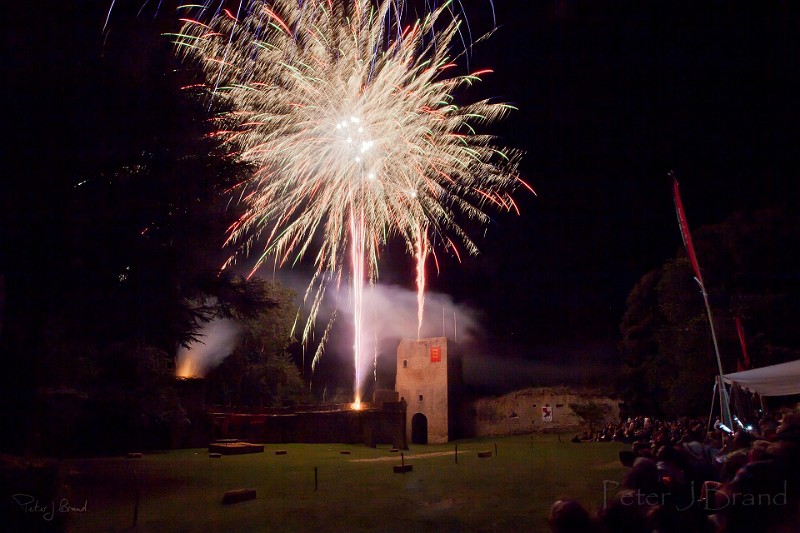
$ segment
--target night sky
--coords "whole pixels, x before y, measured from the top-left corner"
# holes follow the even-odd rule
[[[444,257],[442,273],[430,286],[484,313],[485,342],[499,353],[531,359],[565,361],[586,356],[612,360],[626,296],[640,276],[678,254],[681,244],[667,173],[673,169],[679,177],[690,226],[717,223],[736,210],[797,203],[800,7],[793,2],[752,3],[748,7],[736,2],[591,2],[495,0],[498,31],[474,48],[469,69],[492,68],[496,72],[463,98],[492,97],[515,104],[520,109],[495,129],[507,145],[524,148],[523,178],[536,189],[538,197],[519,190],[520,216],[498,213],[490,227],[473,232],[483,254],[459,263]],[[162,33],[174,30],[174,17],[166,8],[155,18],[150,5],[138,19],[131,16],[144,2],[118,2],[105,35],[102,28],[111,1],[18,3],[4,9],[3,171],[2,268],[29,270],[31,282],[44,288],[60,285],[61,260],[77,238],[68,229],[76,218],[92,219],[97,210],[115,210],[114,206],[66,203],[78,183],[131,158],[166,138],[192,145],[201,129],[181,119],[186,95],[176,91],[176,62]],[[473,0],[465,4],[474,36],[491,28],[490,0]],[[403,283],[403,277],[387,264],[386,279]]]
[[[455,275],[459,283],[479,283],[480,288],[469,293],[479,307],[490,309],[496,333],[539,357],[561,358],[565,353],[613,349],[627,294],[643,274],[677,253],[681,247],[667,172],[674,170],[680,180],[690,226],[719,222],[733,211],[797,201],[798,137],[798,10],[787,3],[770,3],[771,7],[699,2],[531,2],[522,10],[519,2],[496,2],[500,28],[475,61],[492,65],[497,74],[486,82],[491,93],[519,104],[520,110],[505,126],[508,140],[528,150],[523,173],[540,195],[535,199],[522,196],[522,217],[500,217],[483,247],[484,255]]]

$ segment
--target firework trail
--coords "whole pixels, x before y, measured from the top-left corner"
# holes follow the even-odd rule
[[[403,25],[402,3],[390,0],[275,0],[242,4],[238,15],[223,9],[181,19],[184,25],[174,38],[179,53],[202,68],[206,81],[202,88],[219,109],[214,135],[238,159],[251,165],[253,174],[235,187],[244,213],[229,229],[227,244],[237,248],[226,267],[260,247],[254,271],[269,261],[276,267],[295,264],[312,251],[315,272],[305,294],[311,309],[302,335],[307,339],[328,283],[351,282],[356,317],[355,352],[357,402],[360,375],[361,303],[365,284],[377,281],[380,252],[390,239],[400,238],[417,262],[418,318],[422,323],[426,258],[436,244],[460,257],[459,247],[474,255],[479,249],[456,221],[458,215],[487,224],[486,207],[517,210],[511,192],[524,183],[516,176],[520,152],[497,146],[495,137],[477,132],[478,128],[502,118],[512,107],[486,100],[462,106],[455,104],[453,92],[478,80],[485,71],[459,76],[447,76],[456,65],[450,55],[451,44],[461,29],[447,2],[411,24]],[[321,344],[313,361],[321,355]]]

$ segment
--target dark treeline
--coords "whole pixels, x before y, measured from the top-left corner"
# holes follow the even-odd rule
[[[709,296],[725,374],[746,367],[735,319],[741,323],[751,367],[760,367],[800,358],[800,333],[796,326],[800,317],[800,273],[796,251],[800,245],[800,219],[793,210],[775,209],[738,213],[717,224],[698,228],[693,237],[705,285]],[[718,372],[706,310],[688,258],[682,255],[643,276],[630,293],[621,326],[623,367],[620,383],[622,393],[633,413],[664,414],[670,416],[698,415],[708,411],[715,376]]]

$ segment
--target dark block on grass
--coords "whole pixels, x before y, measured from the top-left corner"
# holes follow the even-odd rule
[[[492,451],[488,450],[484,451],[482,451],[478,452],[478,457],[481,458],[488,458],[492,457]]]
[[[351,453],[351,452],[347,450],[344,450],[340,451],[340,454],[346,455],[350,455]]]
[[[225,505],[243,502],[244,501],[252,500],[256,498],[256,489],[235,489],[237,490],[232,490],[225,493],[222,500],[222,504]]]
[[[402,473],[411,472],[413,469],[413,465],[409,464],[405,464],[407,465],[397,465],[393,467],[394,474],[395,473]]]
[[[397,453],[399,451],[398,448],[391,448],[390,451],[392,453]]]
[[[216,453],[210,453],[209,456],[211,458],[218,459],[222,457],[222,453],[218,453],[214,452]]]
[[[132,459],[137,458],[142,458],[142,453],[136,452],[131,452],[126,455],[126,458]]]
[[[275,455],[286,455],[287,453],[287,451],[285,450],[276,450],[275,453]]]

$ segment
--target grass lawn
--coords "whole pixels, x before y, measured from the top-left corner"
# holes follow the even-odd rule
[[[619,481],[624,469],[618,460],[619,443],[559,443],[556,434],[463,440],[445,445],[414,446],[404,454],[406,462],[413,465],[412,473],[394,474],[392,467],[401,463],[399,453],[390,453],[388,445],[372,449],[357,445],[305,444],[267,445],[264,453],[211,459],[203,448],[146,454],[140,459],[111,458],[63,461],[70,505],[87,510],[69,512],[70,530],[78,532],[132,531],[137,532],[330,532],[463,532],[548,531],[545,518],[551,503],[560,496],[574,496],[592,510],[603,502],[603,480]],[[226,490],[256,488],[256,500],[222,506],[221,499]],[[137,526],[132,528],[137,489],[140,493]],[[476,452],[496,449],[498,455],[480,459]],[[314,491],[314,467],[318,473],[318,489]],[[458,465],[454,460],[454,444],[458,444]],[[286,455],[275,455],[277,449],[286,450]]]

